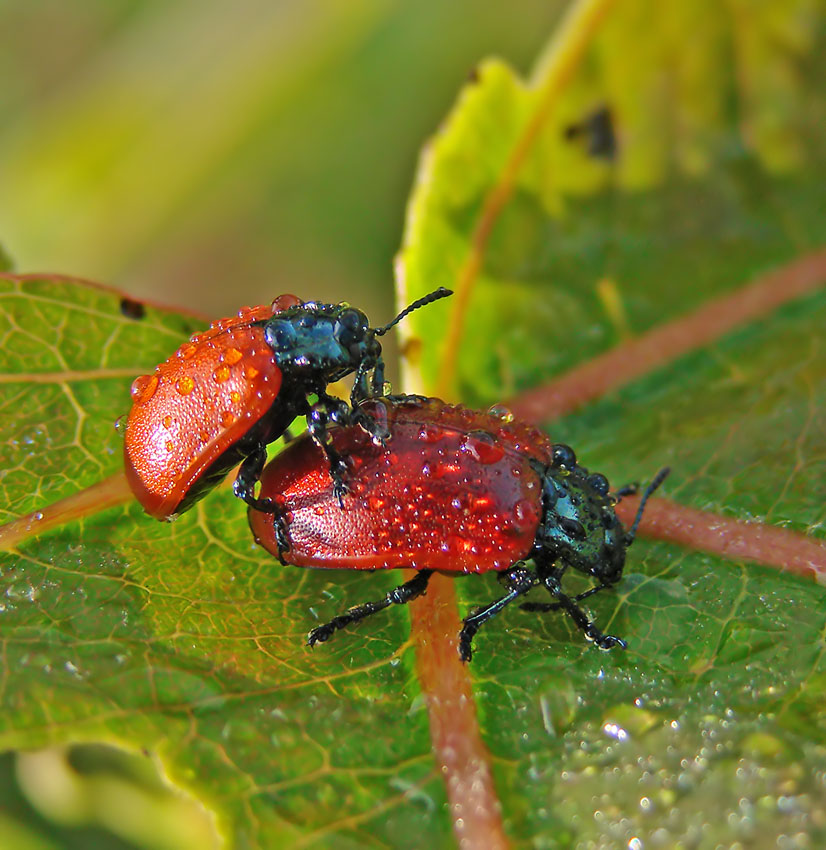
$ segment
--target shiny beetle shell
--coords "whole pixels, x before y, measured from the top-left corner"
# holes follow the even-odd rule
[[[386,449],[374,443],[362,429],[351,427],[330,431],[336,450],[348,460],[348,493],[341,508],[332,489],[323,453],[307,438],[292,443],[267,466],[262,477],[262,496],[274,499],[284,511],[290,547],[284,558],[296,566],[359,569],[415,568],[467,573],[501,570],[531,555],[541,518],[541,479],[531,464],[531,458],[543,466],[550,463],[551,447],[546,436],[534,428],[488,414],[415,396],[370,400],[360,405],[368,415],[385,424],[391,435]],[[279,553],[272,515],[250,510],[250,524],[257,541],[275,555]]]
[[[195,335],[150,374],[137,377],[131,387],[133,405],[126,422],[124,441],[125,472],[132,490],[148,514],[158,519],[168,519],[185,509],[217,483],[244,455],[231,449],[255,433],[255,427],[270,410],[281,389],[282,374],[275,361],[273,350],[266,342],[263,323],[274,314],[302,302],[295,296],[283,295],[268,305],[242,309],[237,316],[213,322],[207,331]],[[270,425],[277,434],[289,425],[289,421]]]

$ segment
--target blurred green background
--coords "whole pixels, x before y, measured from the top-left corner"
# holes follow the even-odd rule
[[[419,148],[436,127],[480,57],[496,53],[526,72],[565,4],[556,0],[390,2],[386,0],[242,0],[233,4],[211,0],[44,0],[0,0],[0,239],[19,270],[68,273],[114,285],[139,297],[192,306],[210,315],[232,314],[242,303],[262,303],[283,292],[364,305],[379,322],[392,314],[392,258],[399,245],[405,205]]]
[[[19,272],[46,271],[79,276],[121,288],[135,296],[194,308],[208,315],[230,315],[242,304],[262,303],[285,291],[332,301],[347,299],[364,307],[378,322],[393,314],[392,259],[399,246],[406,202],[419,149],[455,100],[456,93],[481,58],[495,53],[526,73],[565,5],[557,0],[454,0],[450,2],[243,0],[232,4],[215,0],[0,0],[0,242]],[[209,847],[210,821],[198,806],[162,790],[149,759],[99,747],[0,756],[0,846],[11,848]]]

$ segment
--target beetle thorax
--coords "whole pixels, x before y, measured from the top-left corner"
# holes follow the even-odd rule
[[[559,566],[568,566],[594,577],[602,583],[611,584],[620,579],[624,565],[626,545],[624,528],[614,512],[614,499],[591,486],[586,470],[579,467],[565,469],[548,467],[543,480],[543,520],[537,540],[547,554],[560,562]]]
[[[265,338],[273,350],[276,362],[282,371],[323,377],[328,381],[334,381],[357,369],[364,360],[371,366],[378,359],[381,349],[364,313],[344,304],[332,305],[315,302],[307,302],[274,315],[265,325]]]

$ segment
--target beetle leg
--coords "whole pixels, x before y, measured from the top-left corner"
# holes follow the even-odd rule
[[[233,484],[233,491],[235,496],[241,499],[252,508],[268,513],[279,510],[273,499],[256,499],[255,494],[255,487],[260,477],[267,459],[266,447],[260,443],[253,452],[245,458],[240,467],[236,478]]]
[[[374,417],[365,413],[359,406],[360,402],[371,397],[380,397],[384,395],[383,389],[384,381],[384,362],[380,359],[374,368],[371,392],[367,393],[366,378],[366,368],[363,374],[363,385],[359,387],[359,382],[354,383],[353,390],[351,394],[351,422],[360,426],[369,434],[374,443],[386,448],[386,442],[390,435],[386,427]],[[376,375],[380,376],[377,383]]]
[[[375,397],[381,397],[385,395],[385,368],[383,359],[379,357],[374,367],[371,382],[371,394]]]
[[[350,424],[351,418],[350,408],[345,402],[320,392],[318,401],[310,407],[306,417],[308,430],[311,436],[324,451],[327,456],[334,485],[334,493],[339,503],[340,507],[344,507],[343,498],[347,491],[344,479],[347,469],[346,462],[333,446],[328,430],[331,423],[343,425]]]
[[[481,626],[487,621],[498,614],[502,609],[537,585],[540,581],[535,572],[526,568],[520,562],[500,576],[499,579],[509,590],[505,596],[482,608],[478,608],[464,619],[462,628],[459,635],[459,654],[462,661],[470,661],[472,657],[472,641]]]
[[[275,500],[268,498],[261,499],[255,497],[255,488],[267,459],[266,449],[264,445],[259,445],[253,454],[249,455],[242,463],[233,486],[234,494],[252,508],[259,511],[273,515],[273,523],[278,550],[278,557],[281,564],[286,565],[284,555],[290,548],[282,510]]]
[[[312,646],[320,642],[325,642],[337,631],[353,623],[361,620],[388,607],[392,604],[405,604],[424,593],[433,571],[424,569],[419,571],[411,580],[397,587],[386,595],[384,599],[359,605],[351,608],[343,614],[336,617],[324,625],[314,628],[308,635],[308,644]]]
[[[639,482],[634,482],[624,486],[615,492],[613,495],[618,503],[623,498],[627,496],[634,495],[639,491]]]
[[[526,602],[519,605],[520,609],[533,612],[547,612],[559,610],[563,607],[560,603]],[[599,584],[573,597],[574,602],[578,602],[592,595],[601,590],[610,588],[613,585],[605,584]]]
[[[627,643],[621,638],[608,634],[604,634],[579,606],[577,602],[610,585],[598,585],[573,598],[562,592],[560,584],[560,571],[554,570],[548,574],[541,577],[542,582],[557,602],[552,604],[546,609],[534,608],[532,604],[527,610],[551,610],[560,609],[570,616],[578,628],[601,649],[610,649],[617,646],[623,649],[627,648]]]

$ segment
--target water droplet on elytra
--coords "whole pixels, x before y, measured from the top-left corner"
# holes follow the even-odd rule
[[[498,444],[493,436],[484,432],[477,432],[474,434],[469,434],[464,437],[460,445],[461,449],[471,455],[475,461],[486,465],[495,463],[501,459],[505,453],[504,447]]]
[[[434,443],[444,438],[445,434],[444,430],[433,424],[429,423],[424,423],[419,430],[419,438],[428,443]]]
[[[194,380],[189,376],[181,376],[176,383],[176,390],[181,395],[187,395],[191,393],[194,388]]]
[[[230,367],[224,364],[215,369],[212,375],[213,380],[219,383],[225,382],[230,376]]]
[[[223,411],[221,414],[220,420],[223,427],[228,427],[234,423],[236,416],[230,411]]]
[[[134,402],[141,404],[147,402],[154,394],[158,385],[158,377],[155,375],[141,375],[134,379],[130,388],[130,393]]]
[[[234,365],[242,359],[242,352],[238,349],[234,347],[229,347],[221,355],[221,361],[231,366]]]
[[[488,410],[488,414],[492,417],[506,423],[512,422],[514,418],[513,413],[505,405],[499,404],[493,404]]]
[[[537,512],[532,502],[528,500],[520,500],[515,505],[512,512],[512,516],[515,528],[520,531],[527,530],[535,521]]]

